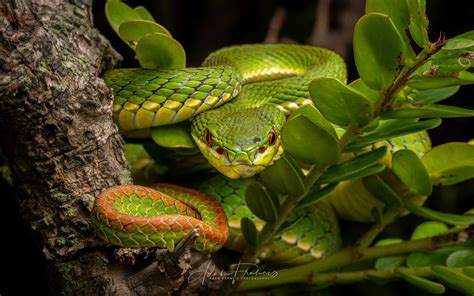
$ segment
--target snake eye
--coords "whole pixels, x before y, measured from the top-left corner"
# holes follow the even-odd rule
[[[269,146],[271,146],[275,144],[277,139],[277,137],[276,132],[274,128],[272,128],[272,130],[270,132],[268,142]]]
[[[207,130],[205,130],[203,136],[204,140],[206,143],[208,147],[212,147],[212,137],[211,133]]]
[[[216,150],[216,152],[220,155],[222,155],[224,153],[224,149],[222,147],[218,147]]]

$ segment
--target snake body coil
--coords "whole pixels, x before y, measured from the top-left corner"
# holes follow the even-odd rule
[[[206,58],[201,68],[151,70],[143,69],[117,69],[106,72],[104,79],[114,92],[113,116],[121,131],[138,130],[188,120],[192,121],[192,136],[202,153],[217,170],[231,179],[248,178],[261,171],[274,162],[282,151],[280,133],[288,114],[305,104],[311,103],[307,85],[316,77],[330,77],[346,81],[345,65],[341,57],[328,50],[309,46],[273,44],[233,46],[216,51]],[[112,188],[101,195],[96,202],[95,220],[101,233],[112,243],[124,246],[170,246],[183,237],[190,227],[198,227],[201,237],[195,248],[204,251],[214,251],[223,246],[227,232],[227,220],[220,207],[215,203],[206,204],[210,197],[191,191],[186,194],[190,209],[177,202],[168,202],[169,198],[165,193],[181,195],[183,190],[168,191],[166,186],[161,188],[163,192],[148,191],[142,187],[124,187]],[[278,237],[262,257],[292,264],[318,258],[340,246],[336,216],[330,206],[322,202],[318,207],[310,207],[296,216],[303,218]],[[240,218],[251,217],[258,223],[258,219],[252,216],[244,201],[243,188],[246,179],[217,181],[213,179],[201,188],[220,201],[228,217],[232,239],[228,244],[231,248],[241,249],[242,240],[239,236]],[[431,146],[425,132],[387,142],[392,151],[405,147],[422,153]],[[152,217],[149,213],[162,212],[164,216]],[[142,207],[151,205],[151,211]]]

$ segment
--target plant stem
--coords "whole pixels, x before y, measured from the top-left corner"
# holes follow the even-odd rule
[[[304,182],[305,188],[305,192],[299,196],[288,196],[279,209],[277,219],[274,223],[266,223],[259,234],[257,246],[253,248],[248,248],[241,258],[241,262],[251,263],[256,261],[261,252],[263,247],[272,239],[279,228],[286,220],[289,214],[294,210],[298,203],[300,201],[306,197],[311,191],[311,189],[319,178],[330,165],[321,166],[315,165],[309,172],[305,178]],[[359,133],[359,125],[350,125],[339,141],[341,152],[347,144]]]
[[[474,233],[474,225],[462,230],[454,233],[450,233],[430,238],[406,241],[398,244],[367,248],[349,247],[318,260],[302,265],[279,271],[277,277],[271,279],[259,280],[258,277],[250,279],[244,279],[239,286],[239,290],[248,290],[283,284],[301,282],[306,282],[318,273],[339,268],[354,263],[382,257],[420,251],[437,249],[446,247],[466,244],[466,236],[469,237]]]
[[[402,69],[395,79],[391,86],[386,90],[383,96],[383,100],[380,100],[380,105],[376,109],[375,116],[377,116],[386,109],[392,100],[395,93],[403,87],[405,86],[408,80],[413,73],[420,67],[434,54],[439,51],[446,42],[444,37],[440,36],[440,38],[436,42],[431,44],[428,48],[423,49],[417,56],[415,61],[413,65],[409,67],[405,66]]]
[[[318,288],[324,288],[331,285],[340,284],[348,284],[366,279],[373,279],[375,278],[383,280],[390,280],[398,277],[397,272],[404,272],[416,276],[427,278],[433,277],[432,271],[430,266],[425,267],[400,267],[392,269],[382,270],[373,270],[375,269],[347,272],[336,272],[313,274],[309,280],[307,281]],[[453,270],[462,271],[462,268],[453,268]]]
[[[380,222],[375,224],[357,241],[355,245],[360,248],[366,248],[371,245],[373,241],[387,226],[395,221],[399,216],[403,208],[394,208],[389,210],[385,214],[384,213]]]

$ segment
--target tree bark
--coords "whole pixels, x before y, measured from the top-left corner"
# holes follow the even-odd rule
[[[131,179],[126,160],[123,155],[123,140],[111,118],[112,94],[100,76],[105,70],[117,64],[121,58],[92,25],[91,0],[2,0],[0,4],[0,115],[1,145],[9,161],[18,203],[23,218],[31,227],[33,233],[48,260],[53,282],[51,294],[97,295],[108,294],[130,295],[147,293],[162,294],[176,287],[180,280],[170,280],[158,290],[149,289],[142,282],[154,281],[167,275],[156,272],[156,268],[166,269],[166,259],[152,263],[153,259],[140,260],[140,264],[132,265],[151,251],[133,251],[108,247],[97,237],[90,223],[90,215],[95,197],[108,186],[130,183]],[[132,283],[126,279],[131,275],[141,274],[152,266],[157,265],[153,271],[153,278],[147,277]]]

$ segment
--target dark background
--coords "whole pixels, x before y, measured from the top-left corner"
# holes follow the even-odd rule
[[[155,1],[124,1],[132,7],[142,5],[148,8],[158,22],[169,30],[176,39],[181,42],[187,52],[187,66],[197,66],[211,52],[224,46],[247,43],[260,43],[265,40],[270,22],[277,8],[283,9],[288,13],[279,35],[280,40],[288,42],[307,43],[312,33],[315,20],[317,0],[195,0],[191,1],[179,0],[157,0]],[[35,243],[34,239],[28,232],[28,226],[23,223],[17,209],[14,191],[1,179],[0,184],[0,193],[3,203],[0,209],[0,226],[2,230],[0,236],[0,266],[2,275],[0,279],[0,295],[47,295],[48,280],[46,264],[40,249]],[[435,0],[427,0],[427,12],[430,22],[430,37],[434,41],[441,31],[449,37],[474,29],[474,3],[470,0],[457,1]],[[455,213],[460,213],[472,207],[472,200],[474,193],[474,183],[472,180],[453,186],[437,188],[426,204],[432,208]],[[321,294],[328,295],[376,295],[380,293],[387,295],[397,295],[403,293],[410,295],[425,295],[425,292],[398,281],[392,284],[379,286],[369,282],[333,288]],[[473,119],[445,119],[442,126],[430,131],[434,145],[452,141],[467,141],[474,138]],[[104,9],[105,1],[95,1],[93,9],[95,26],[100,30],[124,58],[122,66],[127,67],[137,66],[133,53],[115,34],[109,26],[105,18]],[[407,239],[410,232],[422,220],[410,216],[402,218],[395,226],[389,227],[383,236],[397,236]],[[329,28],[336,31],[344,29],[342,11],[352,2],[348,0],[332,0],[331,5]],[[465,86],[452,98],[448,99],[444,103],[474,109],[474,86]],[[344,55],[349,71],[349,82],[357,77],[352,58],[351,47],[349,43],[340,53]],[[345,222],[342,226],[346,232],[356,235],[364,229],[364,225]],[[279,291],[281,295],[303,293],[305,288],[300,285]],[[322,40],[326,47],[337,48],[337,38],[333,45],[330,40]],[[448,290],[446,295],[456,295],[454,291]]]

